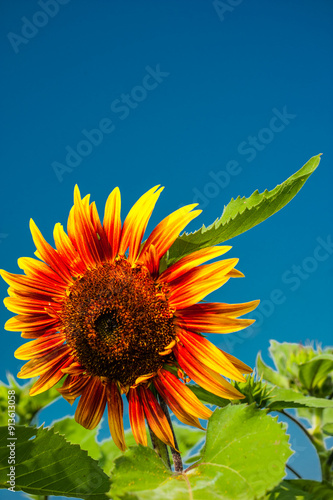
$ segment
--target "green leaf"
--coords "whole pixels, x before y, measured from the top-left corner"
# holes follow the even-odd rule
[[[193,233],[189,234],[185,233],[177,239],[170,249],[168,257],[168,265],[169,265],[195,250],[222,243],[250,229],[265,220],[284,207],[298,192],[302,187],[308,178],[318,166],[320,161],[320,154],[313,157],[297,172],[281,184],[277,186],[271,191],[266,190],[262,193],[255,191],[249,198],[241,197],[232,200],[224,209],[222,216],[209,226],[203,225],[201,229]]]
[[[269,382],[280,387],[288,388],[289,386],[288,378],[280,374],[278,371],[274,370],[264,363],[261,357],[260,351],[257,356],[256,363],[257,371],[258,375],[268,382]]]
[[[244,499],[249,500],[258,498],[280,483],[285,474],[285,464],[291,454],[287,436],[282,425],[264,411],[245,405],[230,405],[222,409],[216,410],[208,422],[207,439],[201,460],[192,466],[182,475],[174,475],[168,471],[153,451],[140,447],[133,448],[126,452],[123,457],[117,459],[115,468],[111,477],[112,485],[110,493],[113,499],[159,500],[163,499],[174,500],[202,500],[208,498],[212,500],[231,500]]]
[[[15,453],[15,491],[21,490],[29,494],[42,495],[53,495],[73,497],[96,500],[103,500],[107,498],[105,494],[109,489],[109,480],[96,461],[89,457],[86,452],[81,450],[79,446],[68,443],[63,436],[57,434],[51,429],[16,426],[15,431],[16,441],[12,438],[8,439],[8,427],[0,427],[0,487],[8,488],[7,482],[9,470],[8,458],[9,452],[8,443],[16,443],[12,448]]]
[[[323,354],[319,355],[315,357],[310,361],[303,364],[299,367],[299,378],[301,382],[306,389],[310,391],[317,388],[321,388],[321,387],[326,380],[329,374],[333,372],[333,354]]]
[[[207,404],[223,407],[227,406],[230,402],[230,400],[222,398],[208,391],[196,384],[191,384],[189,387],[199,400]]]
[[[333,488],[330,484],[309,480],[302,480],[285,480],[270,493],[265,498],[265,500],[332,500],[333,496]]]
[[[266,402],[266,407],[272,410],[278,411],[283,409],[294,408],[333,408],[333,400],[329,400],[329,399],[306,396],[299,392],[295,391],[291,389],[287,389],[276,387],[269,393],[269,398]]]

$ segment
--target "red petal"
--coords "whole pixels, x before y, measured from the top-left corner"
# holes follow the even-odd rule
[[[205,367],[198,361],[183,347],[178,343],[173,351],[180,366],[187,374],[194,381],[207,390],[212,393],[228,399],[242,399],[245,397],[220,375],[206,366]]]
[[[143,405],[145,415],[148,423],[151,429],[156,436],[163,442],[173,448],[175,448],[174,440],[171,428],[165,415],[159,404],[156,399],[151,390],[142,385],[138,387],[139,396]]]
[[[138,388],[132,389],[131,387],[128,394],[129,408],[129,415],[132,432],[136,442],[144,446],[147,446],[147,437],[145,425],[145,420],[143,406],[139,398],[138,392]]]
[[[106,387],[103,385],[98,377],[92,377],[83,392],[78,404],[75,414],[75,420],[80,424],[87,429],[94,429],[100,421],[104,412],[106,404]]]
[[[107,385],[108,419],[108,421],[111,435],[115,443],[121,451],[125,451],[127,447],[126,447],[124,431],[123,420],[123,404],[121,395],[115,382],[112,382]]]

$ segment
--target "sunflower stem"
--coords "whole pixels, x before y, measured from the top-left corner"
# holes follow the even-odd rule
[[[154,450],[160,457],[170,470],[171,470],[171,464],[168,450],[167,445],[160,440],[154,433],[148,423],[148,427],[151,440],[152,444]]]
[[[178,444],[169,412],[167,405],[164,400],[160,395],[158,395],[158,399],[161,407],[167,419],[170,426],[172,432],[175,445],[175,448],[170,447],[172,455],[174,466],[175,472],[180,473],[184,472],[183,471],[183,467],[182,458],[180,453],[178,450],[179,447]]]
[[[280,413],[287,417],[295,423],[304,433],[312,443],[313,445],[314,443],[314,439],[312,435],[309,432],[302,424],[299,420],[292,415],[290,413],[286,412],[282,409],[283,410],[278,410],[279,412]]]
[[[294,469],[289,465],[287,463],[286,467],[289,471],[293,473],[298,479],[302,479],[302,476]]]

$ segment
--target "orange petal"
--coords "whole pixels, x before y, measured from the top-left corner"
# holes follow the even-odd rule
[[[22,331],[21,336],[22,338],[31,340],[39,338],[42,335],[48,335],[56,333],[59,330],[56,328],[50,328],[42,331]]]
[[[232,269],[228,274],[229,277],[240,278],[245,276],[242,272],[236,269]]]
[[[30,378],[35,376],[42,375],[52,368],[53,365],[55,365],[64,359],[69,359],[70,348],[66,344],[56,349],[52,352],[39,358],[31,360],[23,366],[17,376],[19,378]]]
[[[254,323],[255,320],[247,319],[238,319],[225,317],[221,318],[215,317],[210,318],[208,317],[204,319],[200,320],[194,317],[193,319],[188,319],[178,318],[177,324],[183,328],[188,330],[192,330],[203,333],[209,333],[224,334],[238,331],[247,327]]]
[[[77,361],[73,361],[70,366],[63,370],[63,373],[67,374],[76,375],[80,375],[84,374],[85,370]]]
[[[60,223],[56,223],[53,234],[56,247],[59,254],[69,268],[71,268],[75,273],[80,274],[85,271],[86,267],[82,261],[79,254],[77,250],[68,236],[65,232],[62,225]]]
[[[172,394],[167,391],[162,382],[159,378],[155,378],[154,383],[155,387],[159,393],[163,398],[174,414],[180,421],[187,425],[193,426],[204,430],[199,421],[199,419],[188,413],[184,409],[180,404],[178,400]]]
[[[163,282],[169,283],[191,270],[195,267],[211,259],[218,257],[222,255],[232,248],[231,246],[222,246],[224,247],[213,246],[196,251],[182,258],[178,261],[169,267],[160,275],[159,280]]]
[[[30,228],[32,236],[37,249],[38,254],[44,262],[50,266],[56,274],[62,277],[65,282],[71,282],[71,274],[69,270],[63,262],[61,258],[55,249],[54,249],[46,242],[38,228],[32,219],[30,221]]]
[[[127,447],[125,441],[123,421],[123,401],[117,386],[116,382],[112,382],[107,385],[108,418],[108,421],[111,435],[115,443],[121,451],[125,451]]]
[[[184,318],[186,321],[190,318],[196,318],[201,321],[203,321],[208,318],[208,320],[216,318],[221,318],[225,317],[236,318],[253,310],[257,307],[260,302],[259,300],[249,302],[237,304],[215,303],[198,303],[184,309],[180,309],[176,312],[176,316],[180,318]]]
[[[152,243],[145,254],[145,260],[144,258],[142,262],[141,261],[139,256],[139,263],[142,263],[146,266],[150,273],[153,277],[157,277],[159,272],[159,258],[155,247]]]
[[[57,289],[63,290],[67,285],[67,279],[66,282],[48,265],[44,262],[39,261],[35,259],[27,257],[23,257],[18,259],[18,265],[25,273],[29,277],[40,280],[43,283],[52,289],[53,287]]]
[[[144,194],[139,199],[131,209],[126,218],[122,230],[119,251],[119,255],[124,255],[128,247],[129,247],[128,261],[132,263],[136,260],[143,236],[150,217],[161,192],[163,188],[157,189],[160,185],[157,185]]]
[[[7,297],[3,300],[5,305],[10,311],[20,314],[44,313],[50,308],[60,311],[60,305],[55,302],[51,302],[47,300],[36,300],[27,298]]]
[[[181,330],[177,332],[180,341],[192,356],[198,360],[202,365],[209,368],[214,371],[234,380],[239,381],[245,381],[244,377],[226,356],[214,345],[205,338],[189,331]]]
[[[151,391],[151,390],[142,385],[137,388],[141,400],[143,405],[144,411],[148,424],[155,435],[163,442],[173,448],[175,448],[174,438],[169,424],[165,414],[164,413],[155,397]]]
[[[204,333],[229,333],[241,330],[252,324],[256,320],[246,319],[235,319],[239,316],[253,310],[259,303],[259,301],[253,301],[248,303],[231,305],[227,304],[195,304],[184,309],[178,309],[175,314],[178,325],[188,330],[192,330]]]
[[[143,247],[140,257],[140,261],[146,259],[146,253],[151,243],[155,246],[159,259],[162,257],[171,246],[179,235],[181,231],[185,228],[187,224],[201,213],[201,210],[191,211],[198,204],[192,204],[179,209],[168,216],[157,225],[148,238]]]
[[[18,359],[24,360],[28,360],[32,358],[38,358],[45,355],[49,354],[49,352],[60,346],[64,343],[65,339],[62,334],[57,333],[52,335],[44,335],[40,337],[36,340],[29,342],[21,346],[15,351],[14,356]]]
[[[51,368],[47,370],[31,388],[28,393],[32,396],[39,394],[48,390],[59,382],[64,375],[62,369],[71,363],[71,359],[66,358],[59,361],[59,362],[51,366]]]
[[[245,397],[219,374],[205,366],[205,367],[198,361],[182,346],[178,343],[173,351],[180,366],[187,374],[191,379],[210,392],[227,399],[242,399]]]
[[[232,363],[241,373],[245,374],[249,374],[253,372],[252,368],[247,365],[235,357],[230,354],[225,352],[221,350],[221,351]]]
[[[90,219],[94,229],[95,233],[97,234],[98,240],[99,253],[102,260],[110,260],[112,251],[109,243],[104,229],[100,221],[100,220],[95,202],[91,203],[89,208],[90,212]]]
[[[92,377],[83,392],[78,404],[75,414],[75,420],[80,424],[87,429],[94,429],[100,421],[104,412],[106,404],[106,387],[100,381],[99,377]]]
[[[159,373],[159,377],[158,379],[163,386],[166,394],[169,396],[173,396],[184,410],[187,413],[195,417],[203,419],[208,419],[212,415],[212,411],[202,404],[189,387],[184,384],[174,375],[167,370],[161,369]]]
[[[44,330],[51,327],[56,325],[59,322],[45,314],[40,314],[38,315],[18,315],[11,318],[7,321],[5,325],[5,329],[9,331],[20,331],[24,330],[27,331],[37,331]],[[39,333],[42,334],[43,332]]]
[[[71,404],[73,404],[76,398],[80,396],[83,392],[86,386],[90,381],[90,377],[81,375],[68,375],[65,380],[63,385],[61,388],[57,389],[60,394]],[[64,370],[62,370],[64,376],[65,375]]]
[[[105,207],[105,211],[104,216],[103,225],[111,250],[111,258],[115,258],[118,253],[120,239],[121,229],[121,219],[120,217],[121,201],[119,188],[117,187],[112,191],[107,200]]]
[[[99,251],[98,237],[90,220],[89,197],[85,197],[82,201],[78,187],[76,184],[74,191],[74,205],[73,210],[68,222],[68,235],[78,251],[82,260],[86,266],[93,266],[97,263],[101,262],[101,259]]]
[[[238,259],[228,259],[216,263],[199,266],[180,277],[172,282],[169,297],[169,304],[177,309],[182,308],[186,308],[203,299],[206,295],[219,288],[228,281],[229,278],[225,275],[237,264]]]
[[[33,295],[41,299],[43,296],[52,297],[63,298],[65,289],[65,285],[61,287],[52,283],[51,287],[45,280],[38,279],[38,280],[31,277],[9,273],[3,270],[0,270],[0,274],[2,277],[15,291],[25,295]]]
[[[129,407],[129,416],[131,428],[136,442],[144,446],[147,446],[147,437],[145,425],[145,420],[143,407],[138,394],[138,389],[130,388],[128,395]]]

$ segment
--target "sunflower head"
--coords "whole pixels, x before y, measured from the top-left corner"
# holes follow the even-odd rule
[[[200,213],[193,204],[180,208],[161,221],[143,243],[146,227],[162,188],[156,186],[143,195],[134,205],[122,224],[120,214],[120,193],[118,187],[111,193],[106,203],[103,224],[100,220],[95,204],[89,202],[89,195],[82,199],[76,186],[74,194],[74,205],[70,212],[66,233],[60,224],[56,224],[54,231],[55,248],[48,244],[32,220],[31,229],[38,259],[20,258],[18,264],[25,274],[19,275],[1,271],[1,275],[10,286],[9,295],[4,302],[8,309],[18,315],[6,322],[6,330],[22,331],[22,337],[32,340],[20,347],[15,354],[18,359],[29,360],[17,375],[22,378],[40,377],[29,392],[34,395],[47,390],[63,379],[63,387],[59,391],[70,404],[80,397],[75,414],[76,420],[85,427],[92,429],[98,424],[107,404],[109,428],[115,442],[122,451],[126,448],[123,425],[123,393],[128,401],[131,426],[137,443],[147,445],[145,422],[164,443],[175,446],[171,428],[159,402],[163,400],[181,421],[202,428],[199,419],[207,419],[212,413],[195,396],[188,383],[191,379],[208,390],[224,398],[237,399],[244,397],[227,379],[244,381],[244,375],[252,371],[248,366],[211,344],[202,334],[235,332],[249,325],[254,321],[239,317],[254,309],[259,301],[235,304],[201,302],[204,297],[234,277],[243,276],[235,267],[238,261],[235,257],[205,265],[208,260],[222,256],[230,247],[208,247],[187,255],[161,272],[160,261],[189,222]]]

